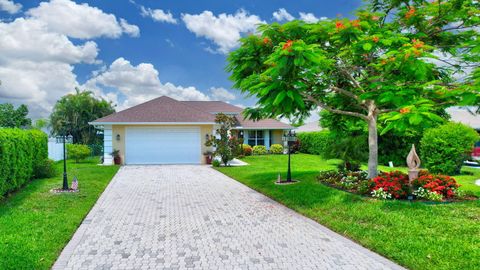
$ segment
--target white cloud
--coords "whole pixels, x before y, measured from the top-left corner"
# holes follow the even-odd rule
[[[139,30],[137,26],[131,25],[122,19],[118,21],[115,15],[104,13],[101,9],[84,4],[78,4],[69,0],[52,0],[49,2],[43,2],[38,6],[27,11],[26,14],[32,18],[45,22],[49,30],[54,32],[63,34],[71,37],[83,39],[89,39],[99,37],[119,38],[123,32],[133,36],[138,36]]]
[[[308,13],[300,12],[299,15],[300,15],[300,19],[308,23],[315,23],[319,21],[320,20],[325,20],[329,19],[326,17],[322,17],[318,18],[312,13]]]
[[[140,35],[140,30],[138,26],[130,24],[124,19],[122,18],[120,18],[120,25],[125,33],[130,36],[135,37],[141,36]]]
[[[145,8],[144,6],[140,6],[141,10],[141,15],[144,17],[151,17],[154,21],[163,22],[174,24],[177,24],[177,21],[170,12],[166,12],[161,9],[155,9]]]
[[[210,88],[211,95],[214,100],[229,101],[236,99],[236,96],[224,88],[221,87],[217,88],[214,87]]]
[[[276,11],[273,13],[273,17],[278,21],[291,21],[295,19],[285,8],[280,8],[280,9]]]
[[[49,31],[46,24],[41,21],[19,18],[9,23],[0,22],[0,51],[3,51],[0,55],[0,60],[7,62],[17,60],[26,60],[38,62],[45,61],[66,63],[71,64],[83,62],[88,63],[93,63],[97,57],[98,49],[96,43],[92,41],[88,41],[82,45],[75,45],[64,35]]]
[[[106,97],[118,104],[118,109],[124,109],[163,95],[166,95],[175,99],[182,100],[210,100],[209,97],[192,86],[189,87],[177,86],[171,83],[161,83],[158,72],[152,64],[148,63],[141,63],[137,65],[133,65],[127,60],[123,58],[117,58],[106,70],[98,72],[98,75],[89,80],[84,86],[88,89],[93,90],[99,95]],[[105,94],[101,89],[105,87],[118,89],[125,98],[125,102],[119,102],[119,96],[113,93]]]
[[[174,46],[175,48],[175,44],[168,38],[166,38],[165,41],[168,45],[169,43],[169,46],[173,48]]]
[[[11,14],[14,14],[20,11],[22,7],[22,5],[18,3],[15,3],[11,0],[0,0],[0,10],[6,11],[7,12]]]
[[[31,111],[31,115],[35,117],[47,117],[56,100],[61,96],[74,90],[77,85],[76,76],[73,72],[73,64],[84,63],[95,63],[98,52],[97,44],[91,40],[79,45],[73,44],[65,35],[49,31],[48,27],[42,20],[18,18],[10,23],[0,22],[0,79],[3,83],[0,87],[0,99],[5,102],[24,103],[28,105]]]
[[[243,33],[254,32],[258,24],[264,23],[257,15],[249,15],[245,10],[240,10],[233,14],[227,14],[223,13],[216,16],[210,11],[205,11],[199,14],[194,15],[190,14],[182,14],[182,19],[188,29],[199,37],[204,37],[214,42],[218,47],[218,52],[226,54],[232,49],[238,46],[238,41]]]

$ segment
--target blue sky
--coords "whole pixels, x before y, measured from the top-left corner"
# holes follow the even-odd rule
[[[0,0],[0,73],[0,102],[26,103],[30,107],[33,118],[47,116],[56,100],[77,86],[91,90],[97,95],[110,99],[122,109],[163,94],[171,95],[179,99],[218,99],[245,106],[254,105],[254,99],[246,99],[232,88],[225,69],[227,53],[235,48],[237,37],[252,32],[257,22],[283,22],[297,17],[314,21],[324,17],[334,18],[339,14],[350,17],[354,9],[361,5],[361,0],[343,0],[329,1],[323,0],[269,1],[218,1],[98,0],[84,1],[62,0],[40,1]]]

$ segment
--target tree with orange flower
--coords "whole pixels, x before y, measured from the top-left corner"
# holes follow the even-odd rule
[[[305,117],[314,109],[319,107],[331,113],[359,118],[368,124],[369,163],[369,177],[377,176],[378,156],[378,123],[382,123],[383,133],[393,129],[402,131],[415,126],[428,126],[445,120],[437,115],[439,109],[455,105],[479,104],[480,68],[480,35],[476,30],[480,25],[480,3],[473,1],[409,1],[377,0],[357,11],[355,20],[343,19],[322,20],[314,24],[301,21],[293,21],[281,25],[277,23],[262,25],[258,28],[259,35],[251,35],[241,40],[241,47],[230,54],[228,68],[235,87],[257,98],[257,107],[246,109],[246,115],[253,119],[272,117]],[[266,37],[271,42],[266,45],[263,41]]]

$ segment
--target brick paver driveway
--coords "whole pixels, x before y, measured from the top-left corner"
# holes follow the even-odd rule
[[[186,268],[207,269],[399,269],[397,265],[283,206],[230,178],[206,166],[179,166],[130,166],[122,167],[80,227],[55,264],[54,269],[182,269]]]

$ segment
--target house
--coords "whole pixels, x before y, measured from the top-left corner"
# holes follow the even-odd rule
[[[204,153],[213,150],[204,145],[209,136],[214,135],[217,128],[215,121],[215,114],[222,113],[233,116],[238,123],[232,131],[245,141],[243,142],[252,146],[257,145],[264,145],[268,148],[273,144],[281,144],[283,133],[293,128],[291,126],[274,119],[268,119],[257,121],[247,120],[242,115],[242,108],[220,101],[178,101],[167,96],[163,96],[96,120],[89,123],[104,131],[104,164],[112,164],[113,159],[110,153],[114,150],[119,150],[123,164],[201,164],[205,163]]]
[[[296,128],[295,130],[297,133],[304,132],[310,132],[321,131],[322,129],[318,120],[317,121],[306,123],[303,125]]]

